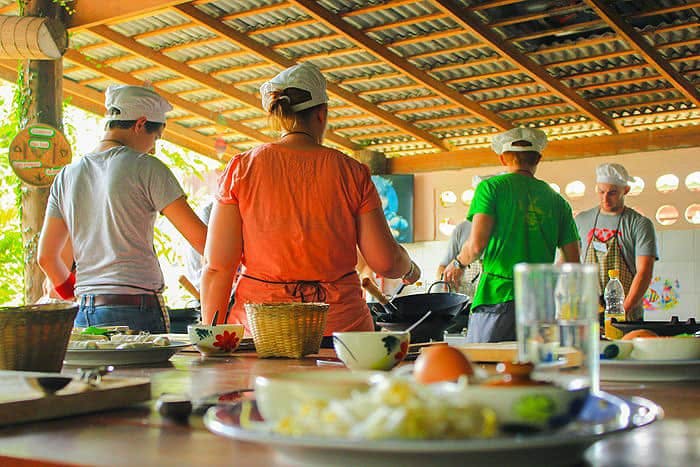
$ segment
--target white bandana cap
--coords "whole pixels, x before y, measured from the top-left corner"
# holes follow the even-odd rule
[[[547,143],[547,135],[541,130],[533,128],[514,128],[505,132],[495,135],[492,140],[492,148],[496,154],[500,155],[507,151],[514,151],[518,152],[533,151],[541,153]],[[511,144],[517,141],[528,141],[532,146],[515,146]]]
[[[286,69],[262,85],[260,89],[262,103],[262,107],[265,111],[269,112],[273,103],[272,92],[277,91],[283,91],[288,88],[297,88],[309,92],[311,96],[310,100],[294,104],[291,108],[295,113],[328,102],[328,98],[326,90],[326,80],[318,67],[309,62],[305,62]]]
[[[136,120],[142,117],[146,117],[147,121],[159,123],[165,123],[166,119],[165,113],[173,109],[173,108],[164,98],[155,92],[152,88],[140,86],[122,85],[112,85],[106,90],[105,105],[107,110],[106,121],[112,121],[116,120],[129,121]],[[119,112],[113,112],[112,109],[117,109]]]
[[[605,183],[620,186],[628,186],[630,182],[634,182],[634,178],[629,175],[627,171],[622,165],[613,163],[600,164],[596,169],[596,183]]]

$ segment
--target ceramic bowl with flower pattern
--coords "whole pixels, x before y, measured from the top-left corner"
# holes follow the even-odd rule
[[[206,325],[198,324],[188,326],[188,333],[190,341],[199,351],[202,354],[206,356],[218,356],[229,355],[237,349],[243,337],[245,327],[241,324]]]
[[[353,370],[390,370],[405,358],[410,341],[410,333],[405,331],[377,332],[333,332],[334,348],[339,359],[349,368]]]

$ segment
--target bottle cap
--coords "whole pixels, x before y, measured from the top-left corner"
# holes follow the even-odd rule
[[[608,277],[611,279],[615,278],[619,278],[619,270],[617,269],[612,269],[608,270]]]

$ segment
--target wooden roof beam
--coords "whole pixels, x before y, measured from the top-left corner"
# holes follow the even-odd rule
[[[478,11],[514,4],[523,2],[523,0],[495,0],[493,1],[486,1],[481,3],[477,5],[470,6],[468,10],[474,11]]]
[[[405,26],[418,24],[429,21],[443,19],[444,19],[448,16],[444,13],[439,12],[421,16],[417,16],[404,19],[397,21],[370,27],[362,30],[364,33],[374,33],[393,29]]]
[[[640,13],[633,13],[628,15],[624,15],[625,17],[640,18],[648,16],[666,14],[689,9],[700,8],[700,1],[687,1],[685,4],[656,9]]]
[[[582,5],[575,5],[573,6],[563,6],[563,7],[547,9],[541,12],[528,14],[519,16],[515,16],[505,19],[487,23],[488,26],[493,27],[500,27],[507,26],[550,17],[550,16],[563,14],[582,10]]]
[[[498,53],[508,58],[534,80],[539,82],[551,90],[561,98],[579,109],[593,120],[599,122],[604,128],[613,133],[617,133],[614,121],[574,91],[555,79],[534,61],[511,44],[500,40],[498,36],[482,23],[476,14],[466,9],[452,0],[431,0],[439,9],[452,15],[453,19],[471,34],[475,36]]]
[[[588,157],[609,157],[621,154],[700,146],[700,134],[697,130],[697,125],[679,128],[650,131],[641,131],[616,135],[594,136],[584,139],[580,138],[550,141],[543,153],[543,162]],[[391,158],[388,161],[388,172],[393,174],[406,173],[415,173],[446,170],[453,170],[472,167],[491,166],[498,164],[498,157],[490,148],[485,147],[480,149],[456,151],[429,155]]]
[[[219,113],[209,110],[197,104],[188,101],[177,95],[166,92],[160,89],[159,93],[174,106],[178,106],[191,113],[197,115],[213,122],[224,121],[226,126],[248,137],[261,142],[271,142],[272,138],[253,129],[232,120],[221,117]],[[105,67],[88,59],[77,51],[69,49],[63,57],[93,71],[104,74],[125,84],[134,85],[143,85],[141,81],[127,73],[121,72],[113,68]],[[158,86],[158,81],[153,85]],[[226,94],[223,90],[219,92]]]
[[[651,65],[667,80],[684,95],[690,99],[696,106],[700,106],[700,93],[695,86],[671,66],[647,41],[611,7],[604,0],[585,0],[595,11],[603,19],[614,29],[616,33],[626,41]]]
[[[562,31],[575,30],[581,28],[608,27],[603,20],[597,19],[595,20],[573,24],[545,30],[538,30],[532,33],[526,34],[516,37],[506,39],[511,42],[521,42],[535,39],[550,36],[556,33],[561,33]]]
[[[632,112],[640,109],[645,107],[662,106],[676,104],[687,103],[687,98],[677,98],[675,99],[663,99],[655,101],[651,101],[643,103],[633,104],[628,104],[616,106],[613,106],[605,108],[605,112],[621,112],[626,110]]]
[[[341,16],[346,17],[350,17],[379,11],[383,11],[387,9],[415,3],[419,0],[392,0],[385,3],[361,7],[355,10],[349,11],[350,12],[341,13]]]
[[[309,14],[315,17],[334,30],[338,32],[357,45],[365,48],[374,55],[407,74],[412,79],[418,83],[421,83],[436,94],[455,102],[482,119],[500,129],[509,129],[511,124],[496,114],[484,108],[470,100],[454,89],[392,52],[366,35],[360,30],[335,15],[313,0],[291,0]],[[441,142],[439,147],[445,144]]]
[[[270,5],[263,7],[258,8],[254,8],[250,10],[246,10],[228,14],[220,18],[220,20],[225,21],[229,21],[247,17],[253,15],[267,13],[281,9],[291,7],[288,1],[281,1],[281,2]],[[194,3],[196,4],[209,3],[208,1]]]
[[[478,49],[484,48],[488,48],[488,46],[484,44],[480,43],[473,43],[459,46],[449,49],[431,51],[405,57],[406,59],[415,60],[432,57],[438,55],[443,55],[456,54],[462,52],[467,52]]]
[[[136,15],[154,14],[158,12],[179,4],[185,3],[190,0],[116,0],[109,1],[77,0],[75,3],[75,12],[67,18],[69,32],[103,24],[114,24],[128,19],[132,19]]]
[[[285,68],[295,65],[296,61],[289,59],[232,28],[209,16],[200,10],[190,5],[182,5],[178,7],[178,11],[195,21],[228,38],[243,48]],[[327,88],[330,93],[380,119],[403,130],[417,138],[427,141],[439,148],[445,147],[441,141],[429,133],[414,127],[408,122],[397,117],[390,112],[384,110],[331,82],[327,82]],[[329,132],[326,137],[332,139],[333,134]],[[359,145],[354,145],[353,149],[360,149]]]

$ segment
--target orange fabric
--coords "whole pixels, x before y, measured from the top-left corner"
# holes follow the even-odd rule
[[[337,151],[327,148],[311,151],[293,150],[277,144],[265,144],[233,158],[220,178],[217,199],[223,203],[238,204],[243,222],[243,263],[246,275],[273,282],[321,281],[327,294],[326,302],[330,304],[328,319],[324,335],[347,330],[372,330],[372,320],[365,302],[357,274],[345,275],[354,270],[357,260],[357,216],[381,207],[381,202],[366,166]],[[302,300],[292,295],[293,285],[265,283],[242,276],[236,291],[236,301],[229,321],[247,325],[243,303],[298,301]]]

